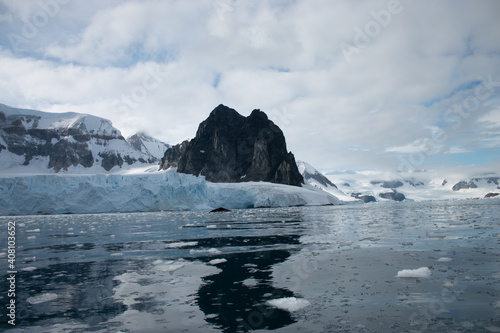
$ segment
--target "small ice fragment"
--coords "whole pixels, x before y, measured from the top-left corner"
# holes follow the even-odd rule
[[[157,261],[156,259],[153,263],[153,265],[158,265],[164,262],[162,261],[164,260],[159,259]]]
[[[495,302],[491,302],[490,305],[496,308],[500,309],[500,301],[493,301]]]
[[[29,240],[36,239],[36,236],[28,236],[27,239]]]
[[[170,243],[166,244],[166,248],[177,248],[190,247],[198,245],[198,243],[197,241],[194,241],[190,242],[178,242]]]
[[[34,229],[30,230],[26,230],[26,232],[33,233],[40,232],[40,229]]]
[[[266,303],[277,308],[287,311],[292,312],[299,310],[310,305],[310,302],[304,299],[302,299],[294,297],[287,297],[285,298],[275,299],[267,301]]]
[[[116,253],[112,253],[111,256],[123,256],[123,252],[114,252]]]
[[[453,261],[453,258],[446,257],[442,257],[437,260],[440,263],[447,263]]]
[[[259,281],[255,279],[251,278],[244,280],[243,283],[245,286],[250,287],[254,287],[258,285],[259,283]]]
[[[29,272],[36,270],[38,268],[36,267],[26,267],[21,270]]]
[[[397,277],[402,278],[429,278],[432,274],[428,267],[420,267],[422,268],[414,269],[406,269],[402,270],[397,273]]]
[[[217,225],[207,225],[206,228],[209,229],[216,229],[217,227]]]
[[[204,253],[217,254],[221,254],[222,252],[220,250],[213,248],[209,249],[199,250],[193,250],[195,249],[190,250],[190,254],[199,254]]]
[[[489,332],[496,333],[500,333],[500,327],[496,326],[489,326],[484,328]]]
[[[219,259],[214,259],[210,261],[209,262],[210,265],[215,265],[227,262],[227,260],[223,258]]]
[[[443,285],[443,287],[448,288],[453,288],[454,286],[454,284],[450,282],[445,282]]]
[[[44,293],[46,294],[41,294],[36,296],[30,297],[27,300],[28,303],[33,304],[38,304],[46,302],[52,301],[58,298],[58,296],[57,294],[49,293]]]

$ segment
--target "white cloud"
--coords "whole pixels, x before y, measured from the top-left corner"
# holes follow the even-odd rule
[[[500,7],[498,1],[451,1],[429,2],[401,1],[401,11],[391,16],[390,23],[370,38],[370,44],[353,55],[350,64],[342,54],[341,43],[355,44],[355,31],[376,23],[373,13],[387,10],[388,1],[329,1],[325,0],[273,1],[216,0],[180,1],[91,1],[69,3],[30,41],[28,53],[15,53],[7,40],[0,38],[0,87],[3,93],[1,102],[53,111],[79,111],[107,117],[127,135],[136,130],[144,130],[172,144],[194,135],[198,124],[221,102],[247,115],[255,108],[261,108],[285,131],[289,148],[300,158],[320,168],[398,168],[399,155],[424,151],[440,156],[489,148],[497,144],[500,121],[497,116],[500,87],[496,87],[478,109],[453,121],[445,117],[448,109],[474,95],[474,88],[466,88],[481,76],[500,81],[500,49],[495,32],[500,30],[500,22],[496,17]],[[11,0],[1,2],[15,21],[3,20],[0,25],[8,31],[20,31],[22,24],[17,18],[22,16],[29,19],[39,7]],[[164,77],[153,89],[143,87],[151,68],[161,68]],[[133,99],[126,108],[122,105],[125,98]]]

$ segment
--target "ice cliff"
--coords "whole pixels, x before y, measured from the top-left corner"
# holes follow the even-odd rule
[[[231,209],[259,207],[274,207],[336,204],[340,203],[338,199],[326,193],[299,187],[259,182],[252,182],[235,184],[207,182],[204,177],[168,172],[156,172],[144,174],[52,175],[37,175],[0,178],[0,215],[24,215],[43,214],[139,212],[169,210],[189,210],[193,209],[206,210],[222,206]]]

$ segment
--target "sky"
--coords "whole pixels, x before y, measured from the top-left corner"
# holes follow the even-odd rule
[[[72,0],[0,0],[0,104],[52,112],[82,112],[110,119],[125,137],[141,130],[172,145],[195,136],[197,127],[217,105],[224,104],[247,116],[255,109],[263,110],[284,132],[288,147],[297,159],[306,161],[321,170],[379,170],[410,171],[471,166],[499,168],[500,161],[500,1],[338,0],[191,0]]]

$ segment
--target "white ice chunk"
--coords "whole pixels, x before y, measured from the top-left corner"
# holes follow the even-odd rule
[[[215,254],[221,254],[222,252],[220,250],[213,248],[209,249],[197,250],[193,250],[195,249],[190,250],[190,254],[200,254],[204,253]]]
[[[271,300],[267,301],[267,304],[286,311],[292,312],[297,311],[310,305],[310,302],[304,299],[302,299],[294,297],[285,297],[287,298],[283,298]]]
[[[222,258],[220,259],[214,259],[210,261],[209,262],[210,265],[215,265],[227,262],[227,260]]]
[[[36,267],[26,267],[21,270],[29,272],[36,270],[38,268]]]
[[[30,297],[27,300],[28,303],[33,304],[38,304],[47,302],[52,301],[58,298],[58,295],[53,293],[44,293],[46,294],[41,294],[36,296]]]
[[[198,245],[198,242],[194,241],[190,242],[180,242],[168,243],[166,246],[166,248],[178,248],[189,247]]]
[[[440,263],[447,263],[453,261],[453,258],[446,257],[442,257],[437,260]]]
[[[420,267],[422,268],[414,269],[406,269],[402,270],[397,273],[397,277],[402,278],[429,278],[432,274],[429,268],[427,267]]]

